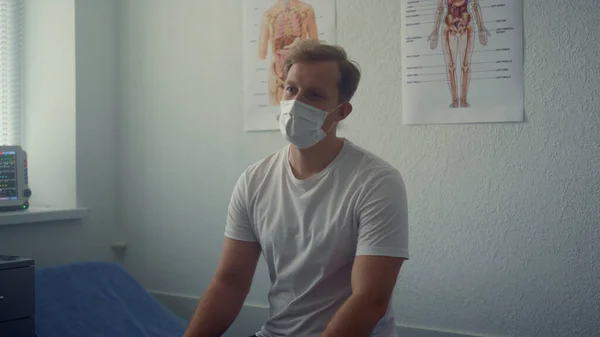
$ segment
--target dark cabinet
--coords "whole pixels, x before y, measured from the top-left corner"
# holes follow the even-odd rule
[[[25,337],[35,337],[35,332],[34,316],[35,308],[35,268],[33,260],[14,256],[6,256],[0,255],[0,337],[10,337],[14,336]]]

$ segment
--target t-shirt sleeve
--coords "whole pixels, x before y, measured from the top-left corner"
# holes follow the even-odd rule
[[[404,183],[399,172],[387,172],[369,180],[363,187],[357,210],[358,214],[358,234],[356,255],[371,255],[409,258],[408,239],[408,220],[407,197]]]
[[[242,241],[258,241],[254,233],[250,219],[248,209],[248,189],[246,175],[245,171],[238,179],[233,190],[228,207],[226,224],[225,229],[225,237]]]

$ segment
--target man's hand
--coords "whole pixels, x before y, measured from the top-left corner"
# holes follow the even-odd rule
[[[427,40],[428,41],[430,42],[430,49],[434,50],[437,47],[438,41],[439,36],[437,31],[435,31],[431,33]]]
[[[481,45],[486,46],[487,44],[487,37],[491,35],[487,29],[483,27],[480,27],[478,31],[479,39]]]
[[[239,241],[225,238],[222,254],[216,273],[210,285],[203,295],[194,315],[183,337],[220,337],[229,327],[239,313],[251,286],[252,281],[260,254],[260,245],[256,242]]]
[[[400,269],[404,259],[395,257],[377,256],[356,256],[352,272],[352,294],[333,317],[321,337],[368,337],[374,328],[387,311]]]

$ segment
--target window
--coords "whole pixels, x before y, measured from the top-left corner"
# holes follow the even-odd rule
[[[23,12],[23,0],[0,0],[0,145],[21,145],[22,117],[22,58],[23,46],[22,42]]]
[[[87,209],[80,207],[77,197],[78,178],[86,180],[98,170],[76,174],[78,166],[75,143],[80,136],[90,143],[96,139],[77,135],[76,124],[76,27],[83,27],[84,36],[88,36],[104,22],[88,19],[96,17],[93,10],[97,5],[85,5],[86,17],[75,24],[75,0],[0,0],[0,145],[7,143],[21,146],[28,154],[28,166],[29,186],[33,193],[30,200],[31,208],[26,211],[0,213],[0,230],[2,225],[77,219],[87,216]],[[97,44],[82,38],[84,51],[82,58],[86,66],[93,64],[98,56],[93,51]],[[81,100],[82,110],[102,111],[94,105],[101,98],[90,98],[83,94]],[[83,153],[83,164],[94,166],[94,153]],[[82,75],[87,88],[93,85],[94,80]],[[93,189],[87,196],[96,201]],[[88,69],[82,68],[84,74]]]

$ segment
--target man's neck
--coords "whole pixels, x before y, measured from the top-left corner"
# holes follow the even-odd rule
[[[331,134],[316,145],[308,149],[299,149],[293,145],[290,146],[289,155],[288,155],[290,164],[292,171],[296,178],[301,179],[307,179],[317,174],[327,167],[337,156],[340,152],[344,144],[344,139],[338,138],[335,134]]]

